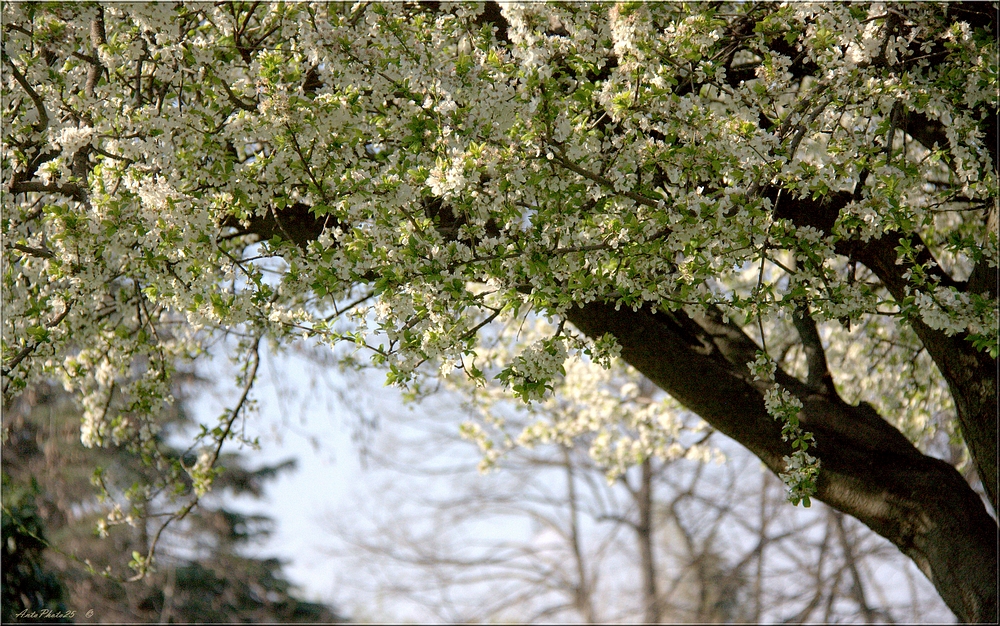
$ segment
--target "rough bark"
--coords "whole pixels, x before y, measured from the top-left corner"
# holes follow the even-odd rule
[[[952,466],[922,454],[868,405],[849,406],[825,383],[818,364],[805,384],[779,370],[777,380],[804,403],[802,426],[815,435],[821,466],[817,498],[859,519],[908,554],[934,583],[946,602],[963,621],[997,621],[997,526],[978,497]],[[699,315],[643,309],[635,311],[596,301],[570,308],[566,318],[589,336],[614,335],[621,345],[624,359],[718,430],[750,449],[777,473],[784,468],[783,456],[792,451],[781,439],[781,427],[764,409],[762,386],[751,381],[746,365],[758,347],[738,326],[724,321],[714,310]],[[964,335],[947,336],[911,314],[909,323],[938,367],[955,400],[957,419],[993,508],[997,509],[997,360],[977,351]],[[897,265],[896,247],[906,238],[914,249],[922,242],[913,233],[891,233],[866,242],[842,240],[836,252],[871,269],[898,302],[908,295],[907,264]],[[251,219],[245,232],[291,240],[303,248],[333,222],[316,218],[305,204],[297,204]],[[783,197],[775,215],[830,234],[841,209],[859,194],[839,193],[819,201]],[[86,190],[78,185],[53,186],[34,179],[39,166],[58,155],[39,146],[25,168],[13,174],[7,188],[12,193],[58,193],[87,202]],[[927,146],[944,145],[948,137],[941,123],[919,113],[892,116],[901,131]],[[982,265],[964,283],[933,269],[942,284],[971,293],[997,295],[997,270]],[[43,131],[50,119],[41,98],[6,55],[4,64],[38,110],[37,132]],[[778,36],[772,48],[798,60],[788,69],[795,79],[814,75],[818,69]],[[987,11],[974,4],[948,6],[975,25],[987,26],[996,37],[995,10]],[[496,3],[489,3],[478,21],[496,26],[497,42],[507,40],[507,25]],[[997,119],[995,109],[983,117],[982,130],[996,168]],[[734,25],[731,34],[735,39],[753,31],[750,17]],[[94,22],[94,46],[104,39],[102,24]],[[88,83],[101,76],[101,68],[91,61]],[[731,73],[731,80],[750,79],[749,68]],[[988,215],[987,231],[996,231],[996,210]],[[760,124],[767,129],[775,123],[762,115]],[[810,336],[805,316],[799,333]],[[776,201],[778,189],[763,190]],[[901,66],[885,69],[894,74],[907,69]],[[223,224],[240,228],[234,219]],[[928,260],[931,253],[925,248],[921,254]]]
[[[942,331],[931,328],[920,319],[913,317],[908,321],[937,366],[948,385],[955,403],[959,425],[991,504],[997,511],[997,448],[996,437],[997,385],[997,360],[978,350],[967,340],[965,333],[949,336]],[[860,249],[855,257],[875,273],[897,301],[904,301],[907,283],[901,277],[907,266],[896,264],[895,240],[902,237],[895,234],[872,242]]]
[[[931,328],[914,313],[906,320],[915,332],[947,383],[955,402],[957,420],[991,504],[997,511],[997,453],[996,430],[997,391],[997,360],[976,349],[964,332],[949,337],[944,331]],[[933,257],[918,235],[910,233],[887,232],[882,237],[865,242],[842,240],[837,243],[837,252],[869,268],[898,302],[903,302],[912,286],[905,276],[912,264],[907,262],[897,263],[897,249],[905,240],[919,252],[915,261],[922,264],[933,261]],[[797,226],[811,226],[826,234],[830,233],[839,213],[852,198],[854,194],[840,193],[819,201],[783,197],[778,203],[778,189],[772,189],[767,192],[776,204],[776,216],[789,219]],[[978,285],[973,281],[963,282],[954,280],[936,264],[929,272],[944,286],[968,292]],[[997,268],[980,268],[980,274],[991,273],[995,284]]]
[[[803,401],[802,426],[816,436],[815,454],[822,462],[816,497],[836,509],[853,516],[890,541],[916,562],[957,616],[965,622],[996,622],[997,526],[974,491],[954,468],[942,461],[922,454],[868,405],[850,406],[834,395],[817,393],[780,370],[777,379]],[[790,446],[781,440],[780,426],[765,410],[761,389],[751,382],[745,358],[757,345],[738,328],[709,314],[697,321],[683,312],[666,313],[622,308],[595,302],[570,309],[566,318],[591,337],[612,333],[622,346],[622,357],[673,397],[722,432],[749,448],[776,473],[784,470],[782,457],[792,452]],[[691,327],[701,328],[696,342],[691,340]]]

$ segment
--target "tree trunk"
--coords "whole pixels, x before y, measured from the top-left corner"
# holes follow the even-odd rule
[[[567,495],[570,511],[570,538],[577,579],[574,588],[574,604],[586,623],[597,623],[593,602],[591,578],[588,573],[586,565],[586,560],[581,543],[579,529],[579,515],[574,473],[569,449],[564,447],[562,450],[567,482]]]
[[[832,390],[821,394],[778,369],[775,379],[803,402],[802,427],[816,436],[815,454],[822,462],[816,497],[836,509],[853,516],[890,541],[917,563],[955,614],[964,622],[996,622],[997,613],[997,526],[978,496],[950,464],[922,454],[868,405],[848,406]],[[696,319],[680,311],[671,313],[615,307],[594,301],[571,309],[566,318],[591,338],[611,333],[622,347],[622,357],[666,392],[722,432],[754,452],[775,474],[784,470],[783,457],[793,451],[781,438],[781,426],[765,410],[762,387],[753,383],[747,366],[758,346],[742,330],[713,311]]]
[[[646,458],[641,465],[641,482],[638,492],[633,494],[637,504],[639,521],[635,528],[639,545],[643,584],[643,588],[645,611],[644,622],[649,623],[661,623],[661,608],[657,585],[657,576],[654,552],[654,534],[652,484],[652,469],[651,460]]]

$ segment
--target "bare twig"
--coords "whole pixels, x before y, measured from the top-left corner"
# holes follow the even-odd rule
[[[245,407],[250,392],[256,379],[256,374],[260,363],[259,348],[261,337],[257,335],[250,349],[249,366],[241,395],[235,406],[226,421],[222,434],[218,437],[216,446],[213,451],[209,467],[213,467],[218,460],[224,443],[231,433],[233,425]],[[170,516],[158,529],[151,542],[145,558],[141,564],[138,573],[128,580],[132,582],[140,580],[146,576],[148,564],[152,561],[161,536],[167,527],[174,522],[183,520],[201,500],[197,493],[194,498],[185,506]]]

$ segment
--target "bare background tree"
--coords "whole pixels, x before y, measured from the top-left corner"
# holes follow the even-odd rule
[[[934,623],[955,620],[924,576],[890,544],[854,520],[820,503],[808,510],[788,504],[782,483],[762,467],[760,462],[717,432],[702,436],[727,455],[723,464],[690,459],[648,459],[610,483],[589,455],[585,439],[572,448],[553,445],[514,449],[486,476],[477,472],[478,452],[455,433],[455,406],[437,396],[404,415],[383,414],[368,451],[370,489],[360,494],[350,514],[330,512],[331,556],[348,561],[351,575],[337,586],[351,597],[339,598],[360,619],[407,619],[464,622],[498,621],[707,623],[768,622]]]

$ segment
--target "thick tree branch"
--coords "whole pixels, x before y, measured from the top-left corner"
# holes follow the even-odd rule
[[[97,6],[97,15],[92,21],[90,27],[90,39],[95,53],[89,57],[79,55],[90,63],[85,86],[85,94],[89,97],[94,97],[96,87],[102,73],[105,69],[99,58],[99,48],[107,43],[104,19],[104,12],[103,7]]]
[[[998,283],[1000,283],[1000,275],[996,266],[990,267],[989,259],[982,259],[973,269],[968,280],[968,289],[971,293],[982,294],[995,300],[998,296]],[[998,235],[998,217],[1000,217],[1000,206],[995,202],[988,212],[985,222],[985,232],[987,237]]]
[[[78,185],[70,183],[62,185],[52,184],[48,184],[37,181],[30,181],[26,182],[16,182],[10,186],[10,193],[28,193],[32,192],[53,193],[58,193],[82,202],[86,201],[87,195],[84,189]]]
[[[997,404],[997,360],[978,350],[966,338],[965,332],[949,337],[943,330],[933,329],[917,316],[911,316],[908,321],[948,384],[956,405],[958,421],[991,504],[997,510],[997,454],[995,417]],[[912,262],[897,263],[898,257],[897,248],[905,244],[917,252],[914,261],[926,267],[927,274],[943,286],[966,290],[970,285],[956,281],[941,270],[917,233],[886,232],[879,238],[865,242],[842,240],[835,245],[837,252],[868,267],[898,302],[904,302],[913,286],[906,274],[913,266]],[[852,193],[840,192],[821,201],[784,197],[776,205],[775,216],[789,219],[798,227],[811,226],[826,234],[830,233],[839,213],[852,198]],[[778,190],[770,189],[764,193],[776,201]],[[977,282],[984,281],[977,276]]]
[[[952,466],[921,453],[869,405],[848,406],[834,393],[821,393],[778,368],[774,379],[803,402],[802,427],[816,437],[816,456],[822,461],[817,498],[858,519],[899,547],[919,565],[955,613],[965,621],[992,621],[996,615],[996,524],[976,494]],[[746,363],[753,360],[758,347],[737,325],[725,320],[722,311],[711,309],[701,313],[633,311],[597,301],[570,309],[565,317],[591,338],[611,333],[621,345],[623,358],[679,402],[755,454],[776,473],[782,472],[791,447],[781,439],[781,426],[764,408],[762,383],[752,381]],[[917,319],[911,323],[953,390],[964,435],[982,473],[984,484],[989,484],[988,466],[997,451],[982,448],[994,442],[995,372],[969,342],[934,331]],[[870,267],[899,301],[904,297],[906,265],[896,265],[896,249],[903,234],[890,233],[864,244],[843,241],[837,251]],[[267,237],[284,230],[302,248],[322,232],[323,221],[301,204],[281,211],[281,229],[271,216],[251,218],[249,231]],[[827,232],[852,194],[842,193],[820,202],[784,198],[781,205],[786,216],[798,225],[809,224]]]
[[[993,507],[997,508],[997,452],[996,435],[997,377],[998,361],[986,353],[978,350],[965,338],[965,333],[948,337],[943,331],[929,327],[920,317],[912,316],[908,321],[946,380],[956,405],[957,416],[963,437],[970,450],[978,473]],[[896,248],[903,235],[896,233],[887,234],[880,239],[871,241],[857,249],[852,256],[874,272],[897,301],[901,302],[907,297],[909,282],[902,277],[907,265],[896,265]]]
[[[320,236],[326,226],[335,227],[339,222],[331,216],[321,217],[315,216],[308,205],[297,201],[281,210],[269,210],[263,215],[251,215],[244,226],[237,217],[229,216],[219,226],[236,228],[240,235],[255,234],[262,240],[269,240],[276,236],[281,236],[293,242],[304,251],[309,243]]]
[[[944,375],[955,396],[964,436],[977,460],[977,467],[989,494],[995,491],[996,455],[993,413],[995,409],[995,362],[959,337],[948,337],[942,332],[930,328],[919,319],[913,319],[912,325]],[[682,347],[699,350],[704,354],[717,352],[729,363],[738,365],[738,371],[729,367],[727,375],[742,378],[746,375],[745,363],[753,360],[757,346],[734,325],[722,323],[722,314],[716,310],[692,319],[682,313],[658,314],[658,325],[672,328],[674,337],[687,337]],[[892,295],[902,302],[908,282],[901,277],[907,265],[896,265],[896,248],[904,235],[888,233],[881,238],[859,245],[854,242],[843,242],[838,251],[866,265],[882,280]],[[288,233],[301,248],[322,232],[324,221],[310,213],[306,205],[296,204],[280,212],[282,222],[280,228],[273,216],[253,217],[247,230],[268,239],[278,233]],[[825,231],[831,228],[841,207],[850,199],[850,194],[842,193],[825,202],[784,198],[778,208],[797,225],[810,225]],[[778,382],[801,398],[816,394],[814,389],[779,370]],[[734,425],[735,431],[725,433],[750,447],[756,437],[768,432],[768,428],[756,428],[746,433],[741,432],[744,425]],[[869,436],[885,442],[884,428],[866,429]],[[940,279],[943,284],[957,284],[942,273]],[[743,400],[738,395],[728,399],[738,407]],[[893,444],[910,444],[892,428],[899,438]],[[781,432],[768,415],[767,422],[775,432]],[[688,400],[697,405],[697,397]],[[684,377],[695,375],[689,372]]]
[[[816,498],[855,517],[888,539],[914,560],[935,585],[949,606],[964,621],[994,621],[996,616],[996,525],[977,496],[953,466],[922,454],[866,404],[852,408],[838,399],[811,394],[803,398],[803,428],[816,435],[816,453],[822,463]],[[571,309],[566,317],[588,336],[598,337],[610,331],[622,347],[622,357],[686,407],[700,415],[714,427],[750,449],[775,472],[783,471],[783,457],[792,451],[780,437],[780,426],[765,410],[761,392],[748,381],[748,369],[721,357],[725,354],[743,355],[753,341],[728,329],[726,333],[706,329],[720,349],[708,354],[662,321],[662,314],[645,310],[633,311],[595,302]],[[709,315],[703,318],[722,329],[727,325]]]

